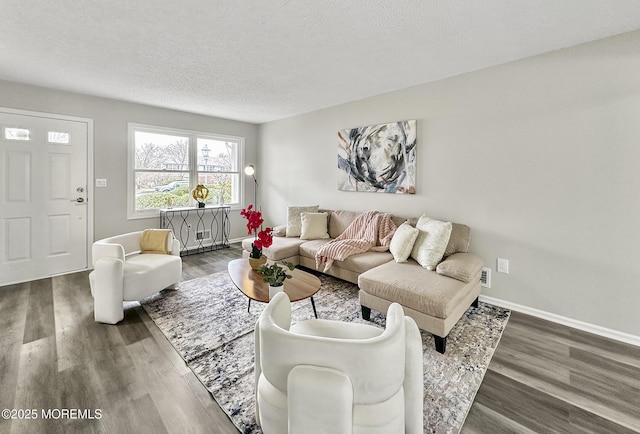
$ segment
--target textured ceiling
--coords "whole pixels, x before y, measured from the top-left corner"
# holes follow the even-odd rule
[[[0,0],[0,79],[25,83],[257,123],[261,123],[379,94],[634,30],[640,29],[640,0],[251,0],[55,0]]]

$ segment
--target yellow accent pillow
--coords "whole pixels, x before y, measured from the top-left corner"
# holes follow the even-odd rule
[[[171,232],[169,229],[145,229],[140,240],[140,247],[141,253],[152,254],[166,254],[170,253],[169,246],[168,247],[169,236]]]

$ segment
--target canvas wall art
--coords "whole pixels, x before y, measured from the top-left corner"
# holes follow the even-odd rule
[[[416,164],[416,119],[342,130],[338,132],[338,189],[345,191],[379,192],[403,194],[415,194]]]

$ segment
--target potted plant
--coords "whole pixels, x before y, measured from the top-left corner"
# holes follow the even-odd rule
[[[263,276],[264,282],[270,285],[269,294],[270,300],[274,294],[283,290],[284,281],[292,276],[286,273],[285,269],[276,263],[272,264],[263,264],[258,270]],[[281,261],[282,264],[286,266],[289,270],[294,270],[295,266],[291,262]]]
[[[254,240],[252,243],[252,250],[249,256],[249,261],[253,269],[257,269],[266,262],[267,258],[262,255],[262,249],[270,247],[273,241],[272,230],[271,228],[261,229],[263,221],[261,212],[253,209],[253,205],[251,203],[246,209],[242,209],[241,214],[247,221],[248,235],[254,235]]]

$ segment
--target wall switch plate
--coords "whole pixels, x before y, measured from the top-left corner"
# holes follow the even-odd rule
[[[95,182],[95,186],[98,187],[106,187],[107,185],[107,180],[105,179],[96,179]]]
[[[509,262],[507,259],[497,258],[497,271],[501,273],[509,274]]]

